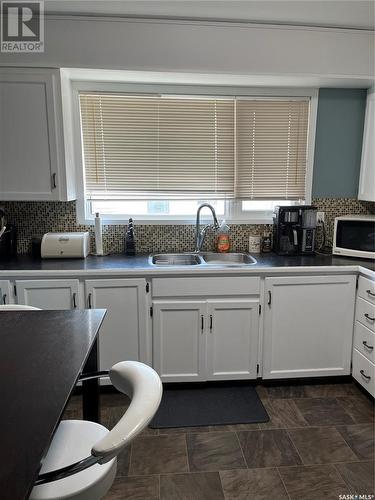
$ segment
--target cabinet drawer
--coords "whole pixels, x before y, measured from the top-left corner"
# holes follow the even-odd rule
[[[353,351],[353,363],[352,374],[355,379],[373,396],[375,395],[375,365],[366,358],[358,351],[355,348]]]
[[[354,347],[362,354],[372,362],[375,363],[375,333],[370,330],[360,323],[361,322],[355,321],[354,343]]]
[[[375,304],[375,282],[372,281],[364,277],[360,276],[359,278],[357,296],[358,296],[374,304]]]
[[[359,297],[358,296],[356,307],[356,320],[360,322],[373,331],[375,331],[375,305],[374,305]]]
[[[211,296],[244,295],[259,295],[260,291],[260,277],[207,277],[185,278],[155,278],[152,282],[152,291],[153,297],[177,297],[181,296],[185,297],[194,296]]]

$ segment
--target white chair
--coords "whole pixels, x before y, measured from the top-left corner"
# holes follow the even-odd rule
[[[19,310],[19,311],[24,310],[40,310],[40,309],[35,307],[26,305],[11,304],[8,304],[4,305],[0,305],[0,311],[4,311]]]
[[[61,422],[53,438],[50,448],[42,465],[41,472],[30,495],[30,500],[99,500],[109,491],[116,474],[117,456],[148,424],[158,409],[162,394],[162,385],[159,377],[155,371],[147,365],[133,361],[124,361],[113,366],[109,373],[112,384],[121,392],[129,396],[131,400],[130,405],[123,416],[111,431],[99,424],[87,421],[71,420]]]

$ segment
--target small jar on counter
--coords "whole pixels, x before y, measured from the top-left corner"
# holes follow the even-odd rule
[[[261,239],[260,235],[255,235],[255,234],[249,236],[249,253],[260,253],[261,249]]]

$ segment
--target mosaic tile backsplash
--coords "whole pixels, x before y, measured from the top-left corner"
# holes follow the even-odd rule
[[[76,225],[76,202],[0,202],[0,206],[4,207],[10,221],[18,226],[18,253],[27,254],[31,252],[31,239],[35,237],[42,237],[45,232],[89,231],[91,238],[91,250],[95,251],[93,230],[93,226]],[[192,251],[194,247],[194,241],[195,225],[137,225],[135,219],[135,232],[137,253],[142,254],[157,252],[179,252]],[[351,198],[316,198],[311,201],[319,210],[325,212],[328,242],[332,241],[333,221],[336,216],[351,214],[375,214],[375,203],[359,201]],[[263,231],[271,230],[272,226],[268,225],[232,224],[230,233],[233,251],[248,251],[248,239],[250,234],[263,234]],[[112,253],[122,253],[124,249],[124,238],[126,230],[126,225],[103,225],[104,251]],[[209,229],[204,246],[205,250],[214,250],[215,234]],[[320,229],[317,236],[317,242],[321,241]]]

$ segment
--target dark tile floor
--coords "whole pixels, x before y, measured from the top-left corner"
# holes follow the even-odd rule
[[[374,404],[354,383],[337,384],[274,386],[258,386],[257,390],[270,416],[270,422],[262,424],[233,425],[160,430],[146,429],[119,458],[117,478],[105,500],[303,500],[339,499],[339,495],[374,495]],[[111,428],[123,414],[129,404],[127,398],[120,394],[105,394],[101,397],[103,425]],[[74,395],[66,412],[65,418],[81,418],[80,398]]]

